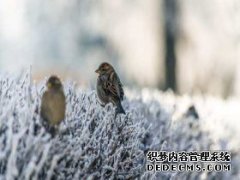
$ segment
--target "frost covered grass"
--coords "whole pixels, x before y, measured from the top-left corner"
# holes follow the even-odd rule
[[[219,117],[218,114],[212,115],[206,109],[212,103],[225,109],[228,104],[217,100],[205,102],[202,98],[177,97],[170,93],[166,93],[150,90],[137,91],[131,90],[126,90],[127,98],[122,103],[128,115],[122,115],[114,119],[114,108],[110,105],[104,108],[98,104],[95,91],[89,90],[83,91],[71,82],[64,82],[65,92],[67,100],[67,111],[65,121],[61,124],[59,135],[52,139],[41,125],[41,121],[38,112],[42,94],[44,90],[44,82],[35,85],[31,79],[30,72],[21,76],[0,76],[0,179],[40,179],[44,180],[53,179],[164,179],[238,179],[240,175],[240,161],[239,150],[237,145],[238,139],[228,136],[221,136],[208,127],[207,121],[218,119],[222,122],[225,117]],[[145,171],[145,156],[148,150],[180,151],[218,150],[232,150],[233,154],[232,166],[233,170],[229,172],[215,173],[198,172],[160,173],[150,173]],[[199,118],[186,111],[191,103],[194,103],[198,110]],[[216,131],[221,126],[216,126]]]

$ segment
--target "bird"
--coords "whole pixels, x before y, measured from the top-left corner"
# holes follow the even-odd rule
[[[42,118],[43,122],[43,124],[48,132],[53,136],[57,133],[60,123],[64,120],[65,116],[66,104],[66,100],[63,88],[63,86],[60,80],[57,76],[53,75],[51,76],[50,76],[46,83],[47,89],[43,94],[41,103],[40,114]]]
[[[186,117],[190,117],[191,115],[194,119],[198,120],[199,119],[199,115],[197,110],[195,106],[193,105],[191,105],[188,109],[186,113],[185,114]]]
[[[122,84],[117,74],[112,65],[106,62],[102,62],[104,63],[101,63],[97,70],[95,71],[98,75],[97,82],[96,90],[97,88],[97,94],[102,106],[104,106],[109,103],[112,103],[115,107],[116,105],[115,118],[117,114],[126,114],[125,111],[122,106],[121,101],[122,101],[124,96],[124,92]]]

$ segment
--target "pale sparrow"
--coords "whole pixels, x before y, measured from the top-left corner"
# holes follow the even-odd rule
[[[42,97],[41,107],[41,111],[40,113],[43,120],[43,124],[50,133],[51,133],[53,137],[58,129],[59,124],[64,120],[65,116],[66,102],[62,84],[60,80],[57,76],[51,76],[48,80],[46,86],[47,84],[47,89],[44,93]]]

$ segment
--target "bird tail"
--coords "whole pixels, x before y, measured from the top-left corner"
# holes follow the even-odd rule
[[[121,104],[121,103],[120,101],[117,105],[116,111],[116,115],[119,114],[126,114],[124,109],[123,108]]]
[[[53,139],[55,137],[58,131],[58,129],[56,127],[52,126],[48,125],[50,124],[44,123],[43,125],[45,128],[46,132],[48,132],[51,136]]]
[[[53,127],[49,126],[47,131],[49,132],[52,138],[54,138],[56,136],[57,132],[58,131],[56,127]]]

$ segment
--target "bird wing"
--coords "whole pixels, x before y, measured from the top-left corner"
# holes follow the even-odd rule
[[[112,72],[109,77],[105,84],[105,89],[108,91],[114,96],[120,99],[121,100],[123,100],[124,93],[121,82],[119,78],[115,72]]]
[[[66,101],[65,96],[63,91],[59,91],[56,99],[56,103],[54,107],[60,110],[59,111],[58,113],[57,111],[57,117],[58,121],[57,124],[61,122],[65,117]]]
[[[41,112],[41,117],[42,117],[44,121],[49,121],[49,118],[51,117],[48,117],[49,113],[49,103],[46,102],[48,102],[47,98],[48,100],[48,93],[47,91],[45,92],[44,93],[42,97],[41,107],[41,111],[40,114]]]

